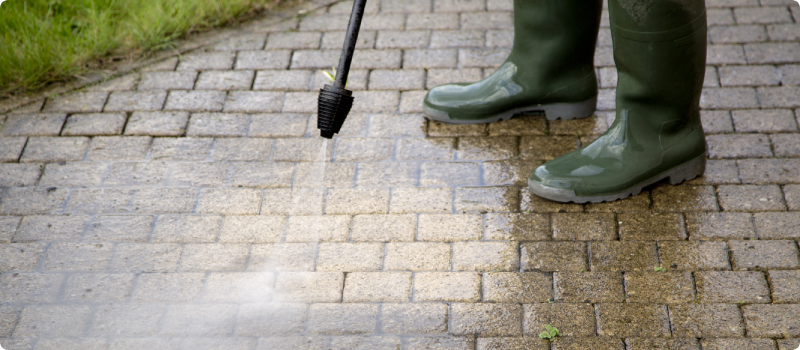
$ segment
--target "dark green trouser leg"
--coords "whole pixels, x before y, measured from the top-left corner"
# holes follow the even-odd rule
[[[705,171],[706,149],[699,113],[699,101],[704,77],[706,53],[706,16],[704,0],[609,0],[609,8],[615,59],[618,73],[618,83],[616,101],[616,119],[607,132],[591,143],[582,148],[542,165],[531,174],[528,182],[533,193],[555,201],[595,202],[615,200],[639,193],[643,187],[667,178],[674,185],[701,175]]]
[[[592,115],[596,108],[597,84],[593,63],[594,52],[601,13],[601,0],[514,0],[514,17],[515,37],[512,51],[506,60],[496,72],[480,82],[441,85],[430,90],[424,101],[424,113],[431,119],[447,123],[468,124],[486,123],[510,118],[517,113],[532,111],[543,111],[548,119],[565,119],[584,118]]]

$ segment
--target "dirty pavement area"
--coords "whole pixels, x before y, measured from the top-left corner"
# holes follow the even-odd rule
[[[490,125],[448,126],[424,120],[420,103],[427,89],[442,83],[479,80],[504,60],[513,41],[511,0],[369,0],[349,83],[356,104],[340,135],[329,141],[319,138],[315,119],[317,91],[327,80],[323,72],[337,63],[351,2],[319,3],[306,14],[278,22],[256,21],[242,25],[239,36],[93,86],[22,107],[0,117],[0,347],[10,349],[394,349],[793,350],[800,345],[800,137],[800,6],[788,0],[708,0],[709,43],[702,116],[710,152],[707,175],[676,187],[661,183],[630,199],[604,204],[560,204],[532,197],[525,185],[528,174],[536,166],[598,136],[613,120],[615,72],[606,12],[598,41],[596,63],[601,89],[598,113],[587,120],[547,122],[542,116],[526,116]],[[538,336],[549,324],[562,333],[551,342]]]

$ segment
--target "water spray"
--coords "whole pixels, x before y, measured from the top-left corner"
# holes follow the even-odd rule
[[[339,132],[352,106],[354,98],[351,91],[345,88],[353,55],[355,48],[360,27],[366,4],[366,0],[355,0],[353,6],[347,31],[335,78],[333,85],[326,84],[320,91],[318,102],[318,127],[321,131],[321,137],[331,139],[333,135]]]

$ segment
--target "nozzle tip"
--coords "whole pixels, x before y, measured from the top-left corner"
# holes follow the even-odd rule
[[[320,135],[321,137],[329,139],[333,139],[332,138],[334,134],[332,131],[326,130],[321,130]]]

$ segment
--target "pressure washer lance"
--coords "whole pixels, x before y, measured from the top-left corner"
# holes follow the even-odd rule
[[[366,0],[355,0],[353,6],[347,31],[333,86],[326,84],[320,91],[318,102],[318,127],[321,131],[321,136],[325,138],[331,139],[333,135],[339,132],[352,106],[354,98],[351,91],[345,88],[354,51],[366,3]]]

